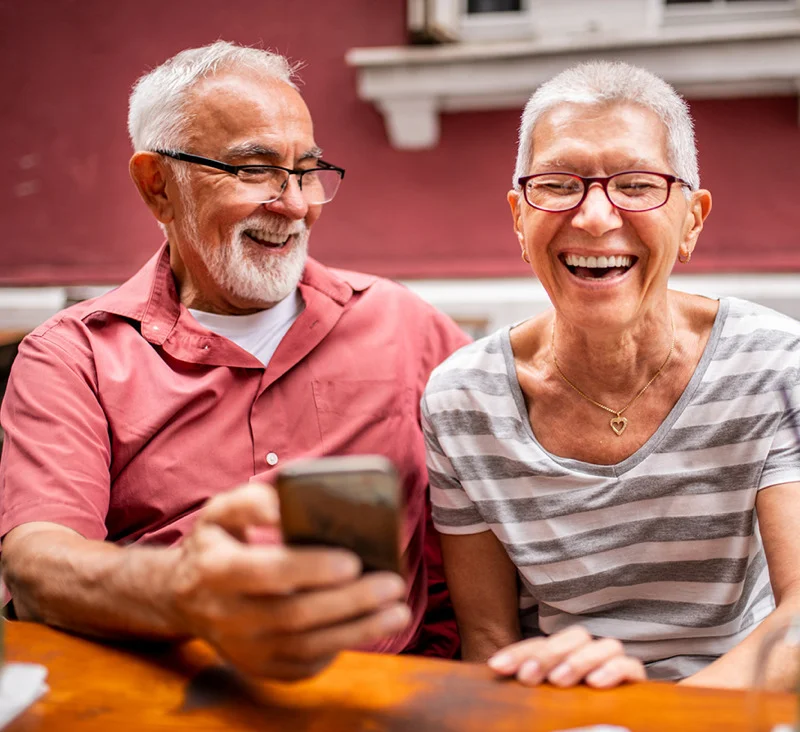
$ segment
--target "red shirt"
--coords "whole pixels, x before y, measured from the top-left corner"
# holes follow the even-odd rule
[[[179,301],[166,245],[135,276],[113,292],[66,309],[35,330],[21,343],[1,411],[5,438],[0,469],[0,535],[25,522],[46,521],[68,526],[87,538],[122,543],[173,544],[189,531],[202,504],[215,494],[251,479],[271,483],[276,470],[291,459],[308,456],[374,453],[389,456],[401,474],[408,509],[404,540],[410,578],[408,602],[415,620],[407,632],[377,650],[396,652],[419,640],[428,594],[423,552],[430,555],[435,593],[442,595],[437,539],[431,530],[426,547],[427,479],[423,441],[419,425],[419,400],[431,369],[468,340],[452,321],[396,283],[367,275],[331,270],[310,259],[299,287],[306,306],[284,338],[267,366],[232,342],[200,326]],[[445,628],[444,654],[452,650],[452,629]]]

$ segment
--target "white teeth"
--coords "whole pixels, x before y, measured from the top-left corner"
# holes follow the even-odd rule
[[[283,244],[288,239],[291,234],[287,233],[280,233],[263,230],[251,229],[245,232],[247,235],[265,242],[276,244]]]
[[[592,256],[588,257],[566,254],[565,261],[568,266],[594,268],[604,268],[629,267],[633,264],[633,259],[630,255],[604,256],[596,257]]]

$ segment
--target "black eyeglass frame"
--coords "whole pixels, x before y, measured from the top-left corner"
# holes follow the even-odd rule
[[[608,201],[617,209],[631,213],[640,213],[654,210],[663,206],[668,202],[673,184],[678,183],[691,189],[691,185],[686,181],[674,175],[651,171],[637,170],[627,170],[605,177],[586,177],[565,171],[550,171],[521,177],[516,181],[522,190],[526,203],[535,209],[553,213],[564,213],[580,207],[586,199],[591,185],[595,183],[600,184]],[[609,195],[608,185],[611,180],[619,176],[632,174],[643,174],[656,176],[664,179],[667,184],[667,193],[664,202],[644,209],[630,209],[615,203]],[[527,182],[532,179],[548,175],[565,175],[580,180],[584,187],[582,196],[574,205],[563,209],[550,209],[531,203],[527,196]]]
[[[205,166],[223,171],[239,178],[239,172],[244,169],[261,169],[282,170],[288,174],[279,195],[275,198],[263,203],[269,203],[279,199],[286,187],[291,175],[296,175],[300,189],[302,190],[303,176],[308,173],[323,171],[336,171],[342,181],[345,175],[345,169],[327,162],[321,159],[317,160],[317,167],[305,169],[293,169],[282,166],[259,164],[233,165],[213,159],[179,151],[157,150],[153,151],[157,154],[177,160]]]

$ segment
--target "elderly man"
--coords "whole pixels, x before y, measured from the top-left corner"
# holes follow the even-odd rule
[[[332,270],[306,257],[309,231],[336,192],[345,171],[322,160],[307,107],[292,82],[292,71],[284,57],[221,42],[183,52],[139,80],[130,99],[129,129],[135,151],[129,169],[143,199],[167,235],[167,242],[141,271],[115,291],[62,312],[33,332],[21,345],[1,414],[6,437],[0,469],[3,569],[16,616],[102,637],[203,638],[246,673],[292,679],[314,673],[343,648],[452,653],[454,635],[437,637],[424,621],[429,594],[424,555],[436,560],[437,546],[426,542],[426,474],[417,403],[431,369],[468,339],[452,322],[396,284],[366,275]],[[319,548],[288,548],[275,539],[279,525],[277,500],[269,484],[278,468],[294,457],[381,452],[399,467],[407,502],[404,542],[409,581],[385,572],[362,575],[359,560],[348,552]],[[434,573],[436,601],[442,603],[442,577]]]

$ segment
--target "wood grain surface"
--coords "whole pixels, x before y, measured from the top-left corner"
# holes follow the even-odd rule
[[[289,730],[293,732],[487,732],[539,732],[601,723],[622,725],[635,732],[715,730],[737,732],[769,730],[774,722],[790,720],[796,711],[793,697],[781,694],[758,698],[749,693],[696,689],[651,681],[610,691],[596,691],[583,687],[563,691],[549,686],[528,689],[513,681],[497,680],[486,666],[401,656],[395,657],[350,652],[341,654],[330,668],[313,680],[291,684],[246,681],[221,662],[208,647],[197,640],[172,649],[138,644],[124,647],[101,644],[28,623],[7,623],[7,660],[42,663],[48,667],[50,692],[7,728],[12,732],[130,732],[144,730]]]

